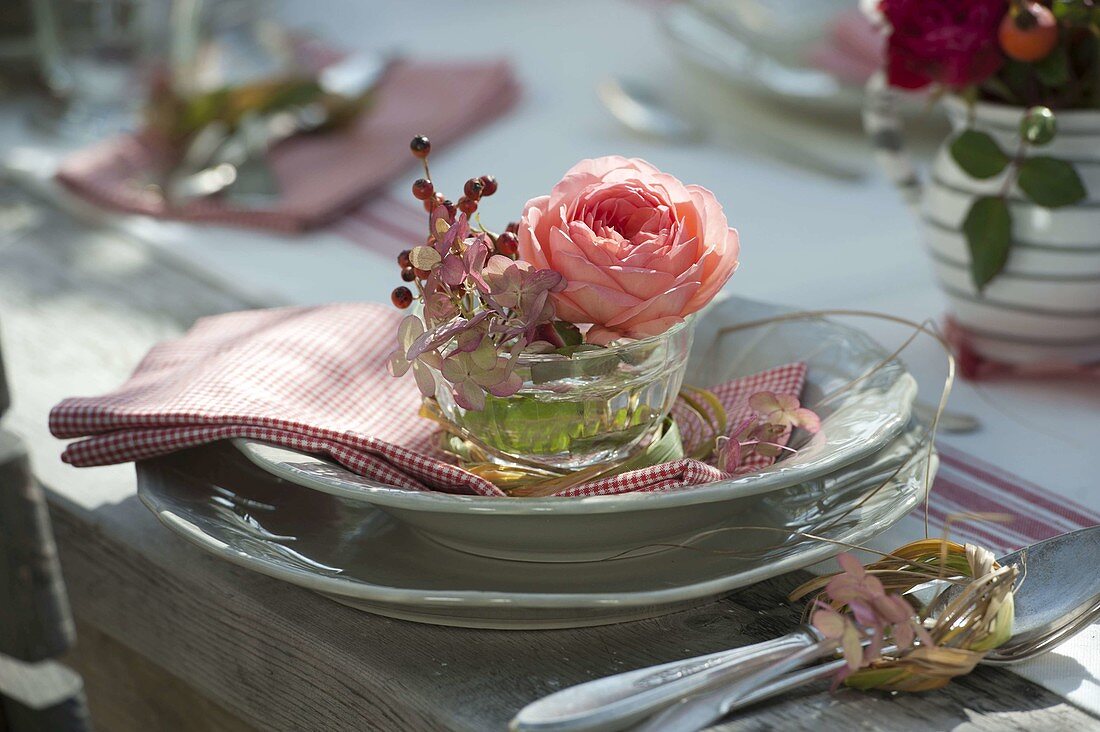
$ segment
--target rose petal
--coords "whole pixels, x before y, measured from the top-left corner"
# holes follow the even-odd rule
[[[676,323],[709,302],[737,268],[739,242],[736,231],[729,228],[721,206],[711,192],[698,186],[687,186],[644,161],[613,156],[582,161],[572,168],[547,196],[528,201],[519,229],[520,257],[540,269],[553,268],[567,280],[566,288],[553,297],[558,316],[576,323],[591,323],[589,343],[634,334],[653,334]]]
[[[665,332],[673,326],[683,322],[684,318],[677,316],[667,316],[667,317],[650,320],[631,326],[627,333],[629,337],[638,339],[657,335]]]
[[[640,304],[619,313],[613,317],[605,320],[605,325],[615,327],[635,328],[648,321],[673,315],[682,315],[684,305],[693,296],[700,286],[698,282],[690,282],[681,284],[655,297],[651,298]]]

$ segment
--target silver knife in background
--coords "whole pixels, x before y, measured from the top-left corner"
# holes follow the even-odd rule
[[[270,204],[279,197],[280,187],[267,158],[269,151],[280,142],[296,135],[315,131],[325,126],[331,119],[331,112],[319,102],[267,114],[249,113],[243,115],[236,129],[230,132],[223,121],[212,122],[197,133],[176,169],[169,175],[163,187],[166,198],[174,206],[181,206],[195,200],[223,193],[230,202],[249,207]],[[378,85],[398,59],[395,55],[353,54],[326,68],[318,75],[318,83],[326,94],[352,101],[362,98]]]

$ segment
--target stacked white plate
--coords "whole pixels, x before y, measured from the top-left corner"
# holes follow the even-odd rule
[[[693,0],[669,5],[661,14],[662,28],[675,53],[690,65],[711,72],[734,88],[781,101],[815,112],[858,114],[862,104],[862,87],[845,83],[823,70],[807,65],[804,57],[808,48],[823,38],[829,25],[839,13],[852,7],[852,0],[820,0],[810,3],[799,0]]]
[[[796,319],[726,333],[726,326],[772,318],[780,309],[735,298],[717,304],[700,320],[686,382],[705,387],[796,360],[809,364],[803,401],[810,405],[839,390],[841,395],[816,407],[823,419],[820,433],[794,442],[799,452],[758,473],[679,491],[582,498],[491,498],[407,491],[360,477],[323,458],[244,439],[138,464],[140,496],[164,523],[203,548],[252,569],[329,595],[341,602],[386,615],[440,624],[507,628],[570,627],[648,617],[706,601],[732,589],[821,561],[842,551],[840,545],[806,538],[808,533],[846,543],[861,543],[890,527],[921,501],[936,463],[928,460],[927,432],[911,418],[917,385],[903,365],[859,330],[820,318]]]

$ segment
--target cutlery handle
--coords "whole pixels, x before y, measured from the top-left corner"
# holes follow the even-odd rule
[[[846,660],[841,658],[783,675],[795,665],[788,664],[748,675],[731,687],[723,687],[685,699],[664,710],[633,731],[638,732],[657,730],[661,732],[695,732],[716,723],[731,712],[780,695],[799,687],[832,677],[845,666]],[[893,645],[883,649],[883,653],[891,653],[897,650]]]
[[[816,666],[794,673],[789,673],[794,669],[836,652],[836,643],[823,641],[795,653],[783,660],[739,677],[733,684],[683,699],[661,711],[633,730],[633,732],[698,732],[724,717],[731,709],[746,706],[815,680],[828,677],[845,664],[843,659]]]
[[[685,696],[763,668],[784,662],[806,650],[828,645],[828,651],[817,650],[814,658],[835,651],[835,644],[824,644],[815,630],[806,628],[786,636],[757,644],[637,670],[599,679],[562,690],[534,702],[526,707],[512,720],[510,728],[518,732],[558,732],[620,729],[643,719],[656,710]]]

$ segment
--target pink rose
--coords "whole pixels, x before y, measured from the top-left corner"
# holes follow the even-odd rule
[[[738,267],[739,239],[736,230],[729,228],[721,206],[710,191],[696,185],[686,185],[642,160],[614,156],[582,161],[570,169],[550,194],[527,202],[519,229],[519,256],[538,268],[549,268],[563,275],[567,283],[565,290],[552,294],[558,318],[578,324],[592,323],[585,340],[602,345],[621,337],[639,338],[659,334],[708,304]]]

